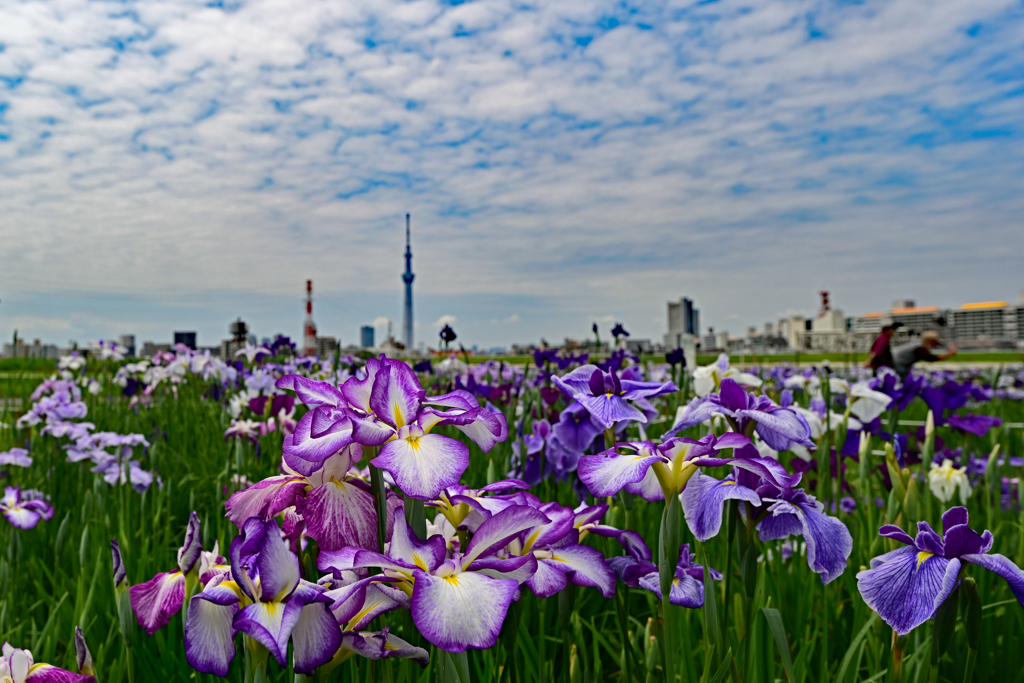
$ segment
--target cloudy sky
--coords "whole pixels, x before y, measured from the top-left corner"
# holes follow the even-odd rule
[[[735,332],[791,312],[812,312],[821,288],[848,314],[883,309],[897,296],[946,307],[989,298],[1016,300],[1024,284],[1024,7],[1019,0],[751,0],[661,1],[215,0],[211,2],[5,1],[0,29],[0,332],[62,343],[128,334],[166,342],[174,330],[198,330],[200,345],[216,344],[239,315],[260,335],[301,333],[305,279],[313,278],[320,332],[355,342],[359,325],[391,318],[400,324],[404,213],[412,212],[417,337],[434,341],[438,323],[449,319],[467,346],[586,336],[592,321],[621,322],[637,337],[661,338],[666,300],[695,298],[704,324]]]

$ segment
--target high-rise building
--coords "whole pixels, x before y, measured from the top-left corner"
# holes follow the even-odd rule
[[[365,325],[360,328],[360,346],[363,348],[370,348],[374,347],[374,338],[375,330],[373,326]]]
[[[135,357],[136,353],[135,342],[135,336],[131,334],[120,335],[119,344],[127,349],[126,357]]]
[[[405,271],[402,276],[405,287],[403,329],[403,339],[406,349],[410,351],[414,348],[413,324],[413,308],[412,285],[414,278],[411,265],[412,258],[410,236],[410,214],[406,213],[406,239],[405,262]]]
[[[699,333],[699,312],[693,305],[692,300],[684,297],[679,302],[667,302],[667,314],[668,330],[663,340],[664,348],[671,349],[683,347],[682,338],[686,335],[696,337]]]
[[[174,332],[174,345],[183,344],[190,349],[194,350],[197,348],[196,343],[196,332]]]

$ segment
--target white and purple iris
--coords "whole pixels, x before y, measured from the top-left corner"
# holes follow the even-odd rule
[[[55,511],[42,492],[34,490],[22,490],[18,487],[5,487],[5,492],[0,501],[0,513],[14,526],[21,529],[33,529],[40,520],[51,520]]]
[[[988,531],[979,534],[968,526],[968,510],[963,507],[952,507],[942,517],[943,534],[939,534],[927,522],[919,522],[917,537],[912,537],[895,525],[882,526],[878,534],[907,545],[872,559],[870,568],[857,573],[858,587],[866,603],[898,634],[904,635],[934,616],[938,609],[956,588],[967,565],[975,565],[989,570],[1005,579],[1018,602],[1024,607],[1024,572],[1005,556],[988,552],[993,546],[993,535]]]
[[[584,365],[561,377],[552,377],[552,381],[562,390],[566,397],[582,406],[589,414],[594,424],[602,430],[608,429],[619,423],[634,422],[647,423],[647,414],[633,404],[638,404],[643,408],[650,410],[648,399],[678,391],[671,381],[661,383],[622,379],[614,372],[606,372],[593,365]]]
[[[670,604],[693,609],[702,607],[704,603],[704,567],[691,560],[689,544],[680,546],[678,559],[670,591]],[[651,561],[628,555],[609,558],[608,563],[620,580],[632,587],[639,587],[655,593],[660,600],[662,596],[658,568]],[[712,568],[708,568],[712,580],[722,580],[724,575]]]
[[[95,683],[95,678],[91,675],[78,674],[44,663],[35,663],[32,651],[16,648],[5,642],[2,647],[2,657],[0,657],[0,682],[9,683]]]

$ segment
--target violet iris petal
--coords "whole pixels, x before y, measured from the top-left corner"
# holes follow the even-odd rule
[[[1024,607],[1024,574],[1012,561],[1001,555],[988,553],[994,541],[989,530],[980,535],[968,526],[968,513],[965,507],[953,507],[943,515],[943,533],[942,537],[925,522],[918,523],[918,535],[914,539],[897,527],[888,525],[880,529],[880,534],[909,545],[870,560],[872,567],[857,574],[858,587],[867,604],[888,624],[902,636],[932,617],[956,586],[962,561],[983,567],[1006,579],[1016,599]]]
[[[722,481],[697,471],[690,480],[681,495],[681,501],[687,525],[698,540],[704,542],[717,535],[721,527],[725,500],[744,500],[760,506],[760,498],[755,491],[737,484],[733,475],[726,476]]]
[[[843,573],[852,550],[852,537],[844,524],[840,521],[825,514],[821,503],[799,489],[787,489],[780,494],[768,508],[771,515],[760,522],[757,527],[762,541],[775,540],[791,535],[802,535],[807,546],[807,558],[809,567],[821,576],[823,584],[827,584]],[[768,497],[765,493],[764,487],[760,492],[763,498]]]

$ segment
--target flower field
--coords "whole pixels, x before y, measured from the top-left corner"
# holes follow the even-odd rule
[[[724,356],[710,365],[687,369],[681,354],[645,360],[621,351],[601,360],[542,350],[528,363],[360,359],[314,359],[289,356],[287,346],[248,348],[229,363],[185,348],[128,363],[114,346],[100,346],[87,356],[66,356],[46,377],[0,376],[0,465],[5,491],[0,508],[0,625],[0,681],[437,681],[586,682],[1024,681],[1024,483],[1024,373],[1018,369],[934,371],[919,367],[902,383],[894,373],[785,364],[738,369]]]

